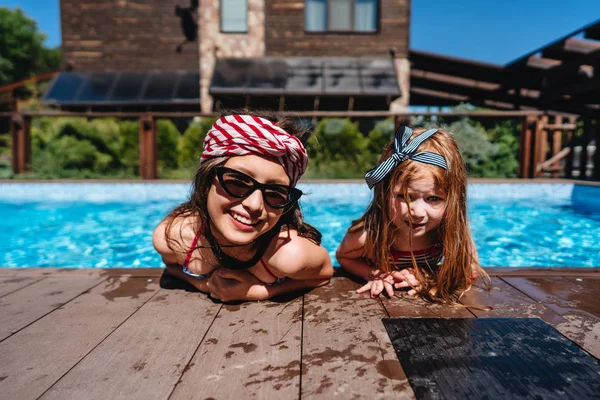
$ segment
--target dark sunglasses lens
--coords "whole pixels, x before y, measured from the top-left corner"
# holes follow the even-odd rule
[[[226,192],[230,195],[239,198],[247,196],[254,190],[254,183],[248,179],[245,175],[239,173],[231,172],[226,172],[222,174],[221,183]]]
[[[280,187],[282,188],[268,188],[264,190],[264,196],[266,203],[272,207],[277,208],[282,208],[289,203],[289,197],[288,192],[286,188]]]

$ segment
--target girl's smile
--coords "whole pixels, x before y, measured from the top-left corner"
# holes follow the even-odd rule
[[[234,197],[226,192],[217,178],[215,178],[207,198],[207,208],[215,236],[221,245],[245,245],[251,243],[276,225],[284,210],[278,209],[269,206],[264,200],[263,193],[258,188],[243,198]],[[274,159],[255,155],[233,156],[225,163],[224,167],[238,171],[251,177],[261,183],[271,183],[283,185],[289,185],[289,179],[282,165]]]

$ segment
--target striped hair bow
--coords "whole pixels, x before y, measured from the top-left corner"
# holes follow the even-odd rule
[[[284,168],[290,180],[290,185],[295,186],[300,177],[306,170],[308,162],[308,157],[305,149],[300,140],[266,119],[248,115],[228,115],[218,119],[207,133],[204,142],[204,149],[201,157],[203,160],[221,156],[239,156],[254,154],[275,157]]]
[[[416,151],[420,145],[438,131],[437,129],[430,129],[417,136],[409,142],[410,137],[412,136],[413,130],[407,126],[402,126],[396,131],[394,141],[394,153],[386,160],[365,174],[365,179],[370,189],[371,189],[378,183],[391,173],[399,164],[406,160],[412,160],[440,167],[447,170],[446,162],[443,156],[430,152],[421,152],[417,153]]]

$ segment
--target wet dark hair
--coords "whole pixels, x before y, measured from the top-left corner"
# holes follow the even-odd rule
[[[202,235],[207,238],[209,243],[214,243],[210,247],[217,260],[221,259],[222,251],[210,228],[210,219],[207,207],[207,199],[214,180],[216,167],[224,165],[231,156],[223,156],[202,160],[196,172],[192,185],[192,191],[188,200],[177,207],[167,216],[167,222],[165,234],[167,244],[170,249],[174,249],[173,244],[177,242],[169,233],[176,218],[192,216],[196,219],[194,223],[194,232],[202,231]],[[279,232],[293,230],[297,231],[298,235],[320,245],[322,236],[318,230],[303,220],[301,209],[298,202],[294,202],[290,207],[285,209],[274,227],[256,239],[259,249],[268,247],[272,240]],[[273,112],[260,112],[244,110],[222,112],[221,117],[229,115],[249,115],[264,118],[272,122],[293,136],[297,137],[305,147],[311,134],[309,130],[303,129],[290,119]],[[242,266],[245,262],[237,260]],[[236,267],[228,264],[227,268]],[[179,247],[185,249],[184,245]]]

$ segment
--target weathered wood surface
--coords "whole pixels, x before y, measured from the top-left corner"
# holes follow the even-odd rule
[[[10,294],[18,290],[36,282],[40,280],[40,278],[15,277],[0,277],[0,297]]]
[[[600,357],[600,276],[595,269],[561,275],[556,270],[546,275],[533,269],[529,274],[522,270],[492,273],[493,289],[489,292],[477,287],[463,297],[464,308],[432,304],[398,293],[392,298],[371,299],[368,295],[354,293],[361,284],[344,277],[336,277],[327,285],[290,300],[224,305],[211,301],[205,294],[158,289],[157,270],[60,270],[56,269],[20,270],[0,269],[0,332],[4,332],[4,339],[0,339],[0,399],[27,398],[125,398],[129,399],[228,398],[294,399],[299,398],[414,398],[413,394],[381,321],[385,317],[420,318],[536,317],[545,321],[595,356]],[[486,383],[472,382],[474,390]]]
[[[239,305],[223,305],[204,339],[198,338],[199,347],[173,392],[172,399],[195,399],[199,397],[219,399],[280,399],[297,398],[300,387],[300,367],[302,324],[302,297],[284,303],[270,302],[246,303]]]
[[[372,299],[366,294],[356,294],[355,289],[360,286],[346,278],[333,279],[330,284],[316,289],[304,296],[304,320],[302,362],[302,397],[319,399],[340,398],[413,398],[413,394],[383,325],[381,319],[388,316],[378,299]]]
[[[167,398],[181,376],[221,306],[213,302],[203,295],[181,291],[172,291],[162,290],[155,295],[90,353],[51,388],[42,398],[47,399],[96,399]]]
[[[94,278],[46,278],[34,283],[28,287],[28,290],[19,290],[0,298],[0,341],[61,306],[78,296],[85,291],[100,283],[102,279]]]
[[[0,397],[8,399],[24,399],[37,398],[53,385],[66,373],[137,310],[158,288],[157,283],[149,283],[144,279],[112,279],[104,282],[66,304],[61,306],[29,326],[0,343]],[[32,308],[40,307],[43,311],[47,310],[41,305],[49,299],[40,298],[36,304],[31,304]]]

